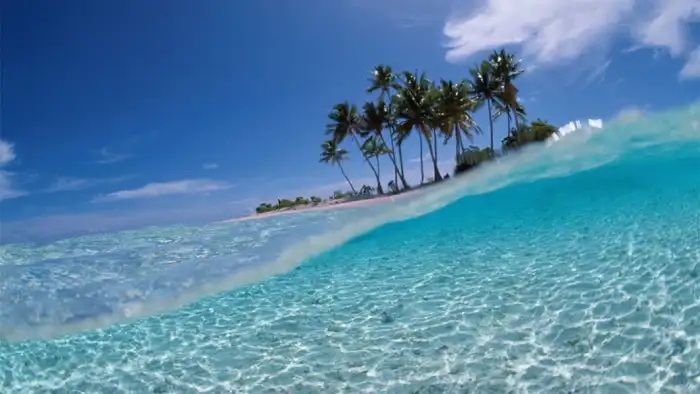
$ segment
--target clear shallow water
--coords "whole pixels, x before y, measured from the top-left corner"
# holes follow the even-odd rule
[[[638,124],[610,125],[599,135],[572,135],[552,148],[531,150],[470,175],[393,204],[363,209],[287,216],[276,219],[202,228],[167,228],[72,240],[41,247],[6,246],[0,254],[0,344],[0,393],[144,393],[148,392],[177,393],[315,393],[343,392],[606,393],[700,392],[700,132],[698,107],[655,116]],[[216,293],[247,282],[287,271],[262,282]],[[164,312],[132,322],[125,318]],[[206,294],[213,294],[182,307],[174,308]],[[49,340],[31,339],[69,333]]]

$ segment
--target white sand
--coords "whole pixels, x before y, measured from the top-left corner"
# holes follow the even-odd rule
[[[390,196],[384,196],[355,201],[345,201],[339,200],[323,202],[316,205],[298,206],[282,210],[257,214],[257,213],[241,217],[234,218],[223,221],[219,223],[227,223],[264,218],[269,217],[296,213],[303,212],[329,210],[349,208],[388,202],[403,197],[412,193],[412,191]]]

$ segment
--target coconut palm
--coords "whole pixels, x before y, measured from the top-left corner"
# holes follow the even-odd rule
[[[470,141],[472,140],[472,131],[479,134],[480,130],[470,113],[477,109],[476,103],[469,95],[467,83],[463,81],[458,83],[454,83],[450,81],[441,80],[441,82],[436,101],[436,110],[442,133],[445,138],[445,144],[454,136],[456,142],[455,147],[455,159],[466,150],[462,141],[463,136]]]
[[[362,150],[363,154],[367,157],[374,157],[377,170],[378,177],[380,176],[380,164],[379,157],[386,154],[391,153],[384,142],[375,136],[371,136],[362,144]],[[381,182],[378,178],[378,186],[377,190],[381,189]]]
[[[506,117],[507,121],[507,137],[511,135],[512,129],[511,123],[513,118],[510,111],[509,107],[502,102],[498,100],[494,102],[494,107],[493,120],[495,121],[504,116]]]
[[[328,116],[332,122],[326,126],[326,134],[331,135],[333,139],[339,144],[347,137],[351,137],[355,143],[359,151],[362,152],[361,145],[358,136],[365,136],[361,126],[361,118],[358,113],[357,108],[354,104],[352,105],[345,101],[345,102],[335,105],[332,112]],[[365,156],[365,161],[368,165],[374,174],[375,178],[379,179],[377,171],[369,159]],[[377,191],[380,194],[384,194],[379,184]]]
[[[495,110],[493,116],[494,121],[498,119],[503,116],[506,116],[507,120],[507,127],[508,131],[507,136],[511,136],[515,132],[520,129],[520,126],[526,121],[526,113],[524,107],[520,104],[516,109],[512,110],[499,100],[494,101],[494,108]],[[513,119],[515,119],[515,128],[511,127]]]
[[[399,93],[399,100],[397,110],[397,117],[399,122],[398,129],[403,132],[407,132],[414,129],[418,131],[420,136],[424,137],[428,144],[428,148],[433,164],[435,182],[442,179],[437,163],[436,157],[431,146],[431,141],[433,137],[431,131],[431,123],[433,116],[433,103],[430,92],[431,82],[425,78],[424,73],[420,74],[416,73],[404,72],[402,76],[404,84]],[[421,147],[421,160],[422,158],[422,145]]]
[[[330,139],[321,144],[321,150],[322,148],[321,156],[319,161],[325,163],[329,163],[333,165],[338,165],[342,174],[349,185],[353,193],[357,193],[352,183],[346,174],[342,165],[342,162],[347,159],[348,153],[346,149],[339,147],[337,141],[333,139]]]
[[[390,102],[388,106],[388,111],[387,124],[391,132],[392,146],[396,146],[395,153],[395,157],[398,163],[399,168],[401,175],[405,174],[403,155],[403,143],[408,135],[409,134],[399,132],[397,114],[396,108],[398,107],[397,103],[401,100],[397,94],[390,97]],[[406,183],[403,189],[410,189],[410,185]],[[395,186],[398,186],[395,181]]]
[[[434,160],[436,163],[439,159],[438,150],[438,131],[442,132],[442,120],[439,114],[438,109],[439,89],[434,82],[430,82],[429,88],[427,96],[432,108],[432,110],[428,119],[428,124],[432,132],[432,140],[433,144],[432,148],[434,152]]]
[[[499,80],[501,84],[501,90],[496,97],[505,106],[506,110],[512,113],[516,128],[517,129],[519,124],[519,120],[517,116],[517,111],[521,108],[517,98],[518,88],[512,83],[516,78],[523,74],[525,70],[520,68],[520,60],[516,60],[514,55],[507,53],[503,48],[499,51],[495,51],[490,55],[489,60],[493,67],[492,71],[495,78]]]
[[[405,173],[404,168],[404,164],[402,152],[402,147],[404,143],[411,135],[412,130],[403,130],[398,127],[399,123],[395,113],[392,115],[390,115],[390,122],[394,122],[395,128],[394,140],[397,147],[398,155],[398,160],[400,168],[402,174]],[[421,143],[420,145],[421,163],[421,184],[423,183],[424,177],[423,165],[422,144],[422,139],[420,139]],[[397,101],[399,96],[394,96]]]
[[[363,106],[362,127],[365,132],[371,133],[381,141],[386,148],[387,144],[383,134],[383,131],[390,121],[388,108],[381,98],[376,105],[374,102],[368,102]],[[398,166],[393,149],[393,138],[391,138],[392,149],[385,153],[387,153],[394,167],[394,176],[400,178],[404,188],[408,188],[408,185],[404,177],[403,172]]]
[[[391,89],[396,90],[400,89],[400,85],[398,84],[396,75],[393,72],[391,66],[387,65],[376,65],[372,72],[372,76],[370,79],[370,86],[367,90],[368,94],[377,91],[380,91],[379,99],[384,99],[391,96]]]
[[[488,61],[482,61],[480,65],[470,70],[472,78],[469,89],[476,100],[487,102],[490,131],[490,144],[491,152],[494,152],[494,142],[493,115],[492,106],[499,92],[501,84],[500,80],[496,78],[493,72],[493,65]]]
[[[396,76],[393,72],[391,66],[387,65],[376,65],[373,70],[370,79],[370,86],[367,90],[368,93],[379,91],[378,101],[388,101],[387,110],[388,114],[392,114],[392,90],[396,91],[400,88]],[[394,175],[394,182],[398,185],[398,178],[403,178],[403,164],[400,169],[396,162],[396,146],[395,148],[396,132],[395,125],[392,121],[387,123],[390,135],[390,145],[393,158],[393,163],[395,168]],[[401,179],[405,189],[409,187],[404,179]],[[399,144],[398,148],[399,152],[399,156],[402,156],[401,147]]]

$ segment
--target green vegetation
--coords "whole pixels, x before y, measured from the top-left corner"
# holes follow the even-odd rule
[[[517,129],[513,129],[509,135],[502,142],[503,151],[506,152],[516,150],[528,144],[538,142],[543,142],[557,132],[557,128],[538,118],[529,125],[521,124]]]
[[[379,157],[387,155],[392,165],[393,179],[388,182],[389,193],[397,193],[412,188],[405,179],[403,145],[409,138],[419,138],[421,186],[443,180],[438,167],[438,141],[441,137],[444,145],[455,140],[455,174],[463,173],[499,155],[515,151],[527,144],[544,141],[556,131],[555,127],[540,119],[528,124],[524,107],[518,100],[518,90],[513,82],[525,72],[514,56],[501,49],[469,70],[470,78],[457,82],[441,79],[438,84],[428,79],[425,73],[403,71],[395,74],[389,65],[379,65],[374,68],[367,93],[378,93],[376,100],[366,102],[360,111],[357,106],[346,101],[335,105],[328,117],[330,122],[326,127],[326,134],[331,138],[322,145],[321,162],[337,164],[354,194],[373,193],[384,194],[381,178]],[[350,139],[373,174],[377,184],[375,189],[362,187],[360,193],[356,193],[341,164],[349,155],[348,150],[338,147]],[[465,140],[471,142],[474,135],[483,132],[471,115],[485,106],[488,112],[490,141],[489,147],[481,148],[474,146],[465,147]],[[506,116],[508,135],[502,142],[501,150],[497,152],[494,141],[494,120]],[[427,148],[433,175],[426,179],[422,152]]]
[[[321,203],[336,200],[343,200],[360,196],[370,196],[375,192],[374,188],[368,185],[363,185],[359,191],[350,191],[346,192],[340,191],[335,191],[332,195],[325,199],[317,196],[312,196],[308,198],[302,197],[297,197],[293,200],[287,199],[278,199],[277,203],[273,204],[265,202],[259,204],[259,205],[255,210],[258,214],[277,211],[287,209],[303,206],[315,206]]]
[[[319,197],[315,196],[311,196],[310,198],[301,197],[297,197],[293,200],[285,199],[278,199],[277,204],[272,204],[264,202],[259,205],[256,209],[256,213],[260,214],[261,213],[270,212],[293,207],[300,206],[316,205],[324,201]]]

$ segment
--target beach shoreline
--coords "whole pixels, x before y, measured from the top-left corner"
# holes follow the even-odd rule
[[[398,198],[402,198],[415,192],[414,190],[408,192],[386,196],[379,196],[358,200],[351,201],[345,200],[340,200],[324,202],[311,206],[300,206],[276,211],[261,213],[254,213],[244,216],[224,220],[217,223],[229,223],[252,220],[291,214],[306,212],[321,211],[351,208],[384,203],[391,202]]]

